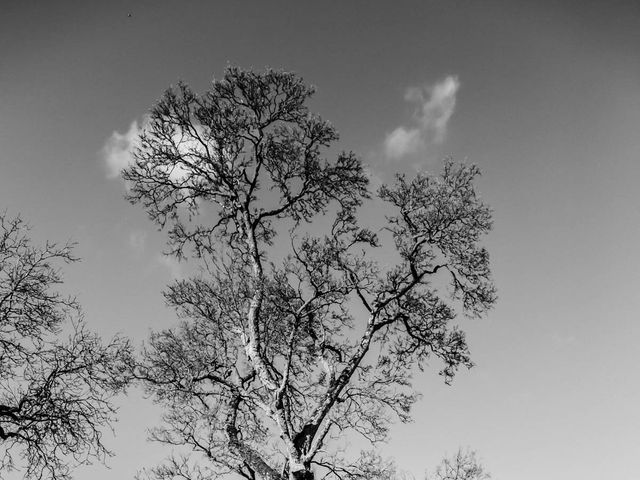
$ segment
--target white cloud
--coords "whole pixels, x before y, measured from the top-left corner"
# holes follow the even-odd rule
[[[140,144],[139,137],[142,132],[149,127],[149,116],[144,116],[141,122],[134,120],[130,125],[129,129],[124,133],[114,131],[105,143],[101,151],[101,155],[104,160],[109,178],[118,178],[122,170],[130,165],[133,161],[133,152]],[[201,142],[191,136],[174,133],[172,140],[179,154],[188,162],[196,162],[197,158],[207,154]],[[165,165],[158,165],[158,169],[169,173],[170,180],[177,183],[189,174],[189,169],[182,164],[178,163],[171,166]],[[201,137],[205,136],[203,127],[196,124],[195,129]]]
[[[431,144],[441,144],[446,137],[447,125],[454,112],[456,103],[456,96],[460,86],[460,82],[456,76],[449,76],[432,86],[416,87],[408,88],[405,97],[406,101],[416,104],[416,110],[413,117],[411,126],[400,126],[393,130],[385,139],[384,144],[385,152],[388,158],[397,159],[412,154],[423,152]]]
[[[131,124],[129,128],[125,133],[121,133],[114,131],[106,142],[101,151],[101,155],[105,162],[108,178],[118,178],[122,170],[133,162],[132,154],[134,150],[139,144],[139,136],[146,126],[148,119],[146,116],[140,124],[135,119]]]

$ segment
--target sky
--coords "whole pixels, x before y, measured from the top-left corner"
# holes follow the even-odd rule
[[[396,426],[381,453],[395,458],[399,467],[417,477],[460,446],[474,448],[496,480],[636,479],[640,468],[640,321],[640,201],[636,193],[640,177],[640,4],[636,1],[462,1],[205,1],[3,2],[0,11],[0,209],[21,216],[34,226],[34,238],[78,242],[76,252],[83,260],[65,270],[65,288],[78,295],[90,327],[106,336],[121,332],[139,343],[153,330],[176,324],[174,314],[164,306],[160,290],[186,268],[162,256],[164,239],[140,209],[124,201],[125,186],[113,170],[128,160],[128,150],[149,109],[169,86],[183,80],[200,92],[229,65],[293,70],[318,88],[310,107],[332,122],[341,134],[340,148],[358,153],[377,182],[391,181],[395,172],[439,171],[444,157],[477,163],[484,173],[476,187],[494,212],[494,229],[486,239],[499,296],[497,306],[483,319],[464,322],[476,367],[458,374],[451,387],[444,386],[436,365],[415,379],[423,398],[414,408],[414,423]],[[121,404],[116,436],[107,440],[117,455],[107,463],[81,469],[76,478],[131,478],[137,469],[156,463],[169,451],[146,441],[146,430],[157,422],[159,411],[135,390]]]

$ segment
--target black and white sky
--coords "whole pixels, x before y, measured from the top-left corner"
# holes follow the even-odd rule
[[[20,214],[33,225],[36,238],[77,241],[81,262],[66,270],[66,288],[78,295],[90,326],[108,336],[120,331],[140,342],[151,330],[172,325],[175,316],[164,307],[160,290],[187,267],[162,256],[164,238],[139,210],[122,199],[126,187],[118,177],[149,109],[168,86],[184,80],[200,92],[229,65],[294,70],[319,89],[310,106],[341,131],[340,148],[357,152],[367,164],[375,182],[391,181],[394,172],[438,171],[445,155],[479,164],[484,173],[477,187],[494,210],[495,228],[485,243],[491,254],[500,301],[485,320],[464,322],[477,366],[445,387],[435,368],[415,378],[424,398],[416,405],[413,424],[397,426],[383,452],[416,477],[460,445],[477,449],[496,479],[636,480],[640,469],[640,248],[640,2],[479,0],[365,1],[64,1],[46,2],[2,0],[0,10],[0,209]],[[158,419],[158,411],[134,391],[122,404],[109,471],[99,466],[84,468],[77,478],[131,478],[136,470],[160,460],[167,451],[145,441],[145,430]]]

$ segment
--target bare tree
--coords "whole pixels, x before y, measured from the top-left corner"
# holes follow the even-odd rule
[[[117,337],[106,345],[84,327],[79,306],[75,299],[66,297],[55,289],[63,282],[58,266],[74,261],[71,245],[58,246],[49,242],[43,247],[34,246],[30,239],[28,226],[19,218],[10,218],[0,213],[0,447],[3,453],[0,471],[23,467],[25,478],[68,479],[72,467],[97,459],[101,460],[110,453],[102,442],[102,429],[109,426],[115,410],[109,401],[112,396],[123,389],[126,383],[130,349],[127,341]],[[66,328],[68,339],[61,339]]]
[[[443,459],[432,475],[427,475],[426,480],[488,480],[492,478],[484,469],[477,458],[475,451],[459,449],[453,457]]]
[[[151,112],[148,127],[141,136],[134,163],[122,173],[129,186],[128,200],[144,207],[153,221],[168,230],[169,254],[181,259],[192,255],[200,261],[201,271],[191,279],[174,282],[164,295],[183,320],[178,327],[152,334],[135,373],[165,410],[164,424],[151,433],[154,440],[200,453],[206,463],[189,456],[177,456],[146,474],[159,479],[198,479],[240,476],[247,479],[385,479],[393,476],[390,466],[371,453],[355,458],[336,446],[353,431],[375,444],[385,439],[392,419],[410,420],[410,409],[417,396],[411,385],[411,372],[436,356],[443,364],[441,373],[448,383],[460,366],[472,366],[464,334],[453,323],[458,311],[479,317],[495,302],[487,252],[477,242],[491,227],[491,211],[476,196],[472,182],[479,173],[477,167],[447,163],[440,177],[419,174],[413,180],[399,175],[394,185],[381,186],[376,195],[391,209],[381,236],[394,246],[395,266],[383,267],[374,260],[382,242],[376,233],[358,225],[357,208],[365,201],[373,201],[361,161],[352,153],[341,153],[331,162],[322,155],[339,137],[332,126],[306,109],[313,89],[292,73],[269,70],[263,73],[232,68],[203,95],[197,95],[184,84],[167,91]],[[306,226],[314,220],[323,224],[327,235],[313,236]]]

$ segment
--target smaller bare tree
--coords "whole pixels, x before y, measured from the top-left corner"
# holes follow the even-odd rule
[[[456,454],[451,457],[444,458],[432,475],[427,474],[426,480],[487,480],[491,479],[490,474],[486,472],[476,456],[476,452],[469,450],[459,449]]]
[[[70,471],[75,466],[88,463],[93,459],[102,460],[111,453],[103,444],[102,429],[110,426],[115,411],[110,401],[113,395],[123,390],[127,383],[126,366],[130,353],[129,342],[119,336],[104,344],[96,334],[87,331],[82,321],[82,313],[76,300],[61,294],[56,288],[63,282],[59,267],[77,260],[72,254],[72,244],[60,246],[48,242],[42,247],[34,246],[29,235],[29,228],[20,217],[8,218],[6,213],[0,213],[0,473],[21,467],[25,478],[64,480],[70,478]],[[61,338],[66,331],[69,338]]]

